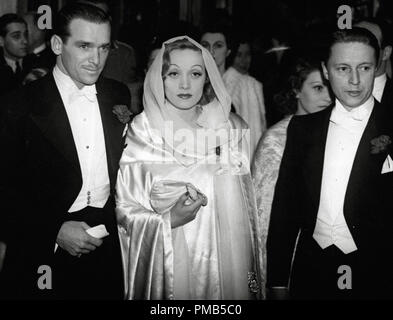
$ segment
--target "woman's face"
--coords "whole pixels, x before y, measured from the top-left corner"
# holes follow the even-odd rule
[[[296,96],[298,100],[298,107],[297,114],[304,114],[313,113],[321,110],[330,105],[332,103],[328,88],[323,82],[322,79],[321,72],[317,70],[311,72],[303,83],[301,89]]]
[[[239,72],[243,74],[247,74],[250,67],[251,61],[251,49],[249,44],[247,43],[243,43],[239,45],[236,55],[233,62],[233,67]]]
[[[164,89],[167,100],[176,108],[186,110],[193,108],[201,99],[206,78],[206,73],[204,63],[201,52],[190,49],[175,49],[169,53],[170,61],[169,69],[164,76]]]
[[[203,35],[201,39],[201,45],[207,49],[210,52],[214,59],[219,69],[221,67],[225,69],[225,60],[230,53],[230,50],[228,49],[225,37],[222,33],[210,33],[208,32]]]

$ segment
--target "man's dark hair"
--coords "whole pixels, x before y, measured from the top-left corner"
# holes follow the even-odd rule
[[[376,61],[378,61],[380,52],[379,44],[377,39],[371,32],[366,29],[358,27],[354,27],[351,29],[347,29],[339,30],[334,32],[329,39],[327,49],[328,47],[327,54],[324,60],[326,65],[331,55],[331,50],[333,46],[338,43],[347,43],[356,42],[366,44],[374,49]]]
[[[63,7],[58,13],[55,20],[54,25],[54,34],[58,35],[65,43],[70,35],[69,27],[72,21],[76,19],[81,19],[90,22],[99,24],[110,23],[111,19],[109,15],[99,8],[93,5],[85,3],[73,3]]]
[[[16,14],[10,13],[8,14],[4,14],[4,15],[0,17],[0,36],[4,37],[7,35],[8,31],[7,27],[8,27],[9,24],[14,23],[21,23],[25,25],[27,29],[27,25],[25,21],[22,17],[21,17]]]

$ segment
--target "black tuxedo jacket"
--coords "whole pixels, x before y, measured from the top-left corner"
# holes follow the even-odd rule
[[[11,67],[6,63],[3,52],[3,48],[0,48],[0,97],[5,95],[10,92],[16,90],[20,88],[23,80],[29,70],[29,68],[26,63],[24,58],[23,61],[22,70],[21,74],[17,76],[13,71]]]
[[[311,239],[315,227],[319,206],[326,140],[329,126],[329,121],[333,105],[320,112],[304,116],[294,116],[288,128],[286,145],[281,165],[272,207],[267,244],[267,285],[271,287],[278,286],[287,286],[289,282],[292,258],[298,233],[301,232],[298,244],[302,243],[302,237]],[[388,266],[393,241],[390,236],[392,227],[393,205],[392,197],[393,193],[393,172],[381,174],[383,164],[389,152],[391,156],[392,144],[389,149],[378,154],[371,154],[371,140],[382,135],[387,135],[392,139],[393,133],[392,108],[375,101],[375,105],[363,134],[357,150],[346,191],[344,205],[344,214],[348,227],[357,246],[361,262],[366,270],[372,264],[379,269],[370,270],[370,276],[375,276],[386,282],[387,278],[381,269]],[[296,251],[295,260],[303,247],[299,244]]]
[[[391,79],[389,78],[387,78],[383,93],[380,104],[385,104],[390,107],[393,108],[393,83]]]
[[[82,177],[76,148],[66,111],[52,74],[46,76],[29,84],[16,94],[8,98],[9,104],[7,108],[5,124],[1,130],[1,146],[2,152],[0,168],[1,172],[0,187],[0,224],[2,224],[0,238],[8,244],[5,263],[14,268],[20,268],[23,275],[28,269],[27,279],[37,279],[37,266],[49,264],[52,257],[57,234],[63,222],[67,220],[67,212],[79,193],[82,186]],[[130,98],[128,89],[118,81],[101,78],[96,84],[98,102],[100,110],[104,134],[111,191],[113,196],[119,162],[124,146],[123,131],[125,127],[111,111],[115,104],[129,105]]]

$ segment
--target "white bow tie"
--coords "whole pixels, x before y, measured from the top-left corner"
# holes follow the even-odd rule
[[[353,125],[359,124],[366,118],[368,114],[368,110],[366,108],[362,108],[358,110],[354,110],[350,112],[344,112],[340,110],[335,109],[332,113],[330,119],[333,122],[340,125],[351,124],[355,124]]]
[[[79,97],[85,97],[91,102],[95,102],[96,100],[96,92],[94,88],[95,87],[83,87],[83,88],[79,90],[75,90],[70,96],[69,98],[69,102],[72,103],[76,99]]]

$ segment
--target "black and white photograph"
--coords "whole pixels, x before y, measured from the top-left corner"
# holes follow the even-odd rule
[[[5,0],[0,3],[0,301],[137,301],[143,308],[144,318],[202,318],[208,316],[249,318],[249,314],[270,301],[377,301],[393,299],[393,238],[393,94],[392,69],[393,1],[387,0],[41,0]]]

